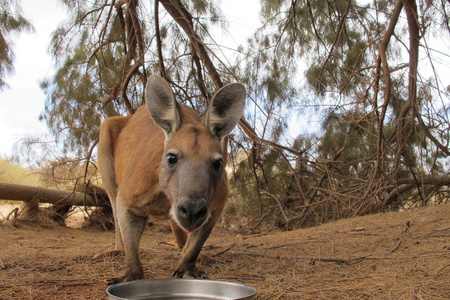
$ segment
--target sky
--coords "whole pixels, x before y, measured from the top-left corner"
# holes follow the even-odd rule
[[[38,120],[39,114],[44,109],[45,101],[45,96],[39,87],[39,81],[53,74],[51,57],[46,52],[51,39],[51,34],[65,17],[65,12],[63,8],[56,4],[56,0],[35,1],[31,0],[22,0],[23,15],[35,26],[35,33],[22,33],[13,37],[15,58],[14,63],[15,73],[6,76],[6,82],[10,87],[0,91],[0,156],[11,156],[14,144],[26,136],[38,136],[48,133],[46,125]]]
[[[30,136],[37,137],[50,134],[46,124],[38,120],[40,114],[45,108],[45,95],[38,85],[43,78],[53,77],[54,72],[52,59],[47,50],[51,40],[52,33],[67,17],[65,9],[55,0],[21,0],[23,14],[33,25],[35,29],[34,33],[25,32],[13,37],[15,58],[14,64],[15,72],[11,75],[7,75],[6,82],[10,87],[0,91],[0,157],[11,157],[14,153],[14,145],[22,139]],[[228,40],[230,46],[235,47],[245,41],[259,25],[259,0],[222,0],[221,8],[230,25],[229,30],[233,37]]]

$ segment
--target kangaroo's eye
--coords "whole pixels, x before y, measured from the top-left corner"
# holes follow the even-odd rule
[[[217,171],[221,171],[220,170],[223,164],[223,160],[221,159],[216,159],[218,160],[214,160],[212,166],[213,164],[213,168]]]
[[[169,165],[173,165],[177,163],[178,159],[177,155],[172,153],[168,153],[167,156],[167,161]]]

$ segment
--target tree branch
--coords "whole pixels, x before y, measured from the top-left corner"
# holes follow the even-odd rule
[[[175,0],[172,1],[168,0],[159,0],[165,9],[180,26],[184,31],[190,39],[191,43],[196,50],[200,58],[203,62],[208,72],[217,88],[221,88],[223,85],[222,81],[204,46],[201,42],[200,39],[194,30],[192,22],[192,18],[190,14],[180,2]]]
[[[385,82],[384,101],[381,107],[382,111],[378,123],[378,143],[377,158],[376,167],[377,173],[381,173],[383,164],[382,160],[384,148],[384,139],[383,132],[384,120],[386,113],[387,107],[390,99],[391,89],[391,83],[390,72],[389,67],[387,62],[386,51],[387,47],[394,32],[400,14],[403,6],[403,0],[398,0],[397,4],[394,9],[392,14],[388,28],[381,43],[379,53],[379,60],[382,64],[384,78]],[[380,76],[378,72],[375,76]],[[379,91],[375,91],[376,93]]]
[[[333,53],[334,49],[337,45],[341,36],[348,14],[349,13],[352,1],[351,0],[347,0],[347,4],[346,9],[343,15],[340,19],[340,21],[338,25],[338,29],[330,49],[327,57],[324,61],[322,65],[322,67],[318,76],[316,77],[319,79],[328,61],[331,57]]]
[[[413,112],[413,116],[417,114],[417,74],[419,42],[420,38],[419,31],[419,26],[417,16],[417,8],[415,0],[404,0],[404,6],[407,18],[410,42],[409,47],[409,71],[408,94],[408,100],[402,109],[401,113],[398,120],[397,135],[398,150],[394,162],[394,166],[393,170],[395,174],[398,169],[401,155],[403,154],[406,143],[406,139],[403,134],[405,127],[405,122],[408,113],[412,108]]]
[[[443,185],[450,185],[450,175],[442,176],[425,175],[420,177],[414,178],[405,178],[397,180],[398,186],[386,195],[383,200],[383,207],[387,207],[394,203],[394,202],[399,196],[401,194],[416,187],[417,187],[417,182],[423,185],[432,185],[436,187],[439,187]]]
[[[155,14],[154,18],[155,20],[155,32],[157,44],[157,48],[158,56],[159,63],[160,75],[167,80],[167,78],[164,63],[162,52],[161,40],[159,24],[159,0],[155,0],[154,6]]]

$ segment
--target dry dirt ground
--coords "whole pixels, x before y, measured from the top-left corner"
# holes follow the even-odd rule
[[[212,279],[244,283],[255,287],[259,291],[256,299],[450,299],[450,203],[406,212],[386,213],[338,221],[313,228],[259,235],[239,235],[227,233],[219,228],[214,231],[211,237],[206,243],[203,251],[209,258],[202,261],[202,267]],[[0,299],[107,299],[105,279],[120,275],[123,271],[123,256],[91,259],[93,255],[111,247],[115,234],[108,232],[74,229],[55,226],[44,228],[33,225],[20,224],[15,227],[7,224],[0,224]],[[169,278],[179,259],[179,251],[171,244],[172,238],[166,226],[154,225],[145,231],[141,244],[141,257],[147,278]]]

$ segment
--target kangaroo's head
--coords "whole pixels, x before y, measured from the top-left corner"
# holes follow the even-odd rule
[[[160,186],[171,202],[170,216],[186,231],[191,232],[202,226],[211,215],[212,200],[223,181],[225,174],[225,167],[226,145],[223,145],[225,136],[231,132],[238,122],[241,116],[245,105],[246,93],[245,87],[238,83],[229,84],[220,89],[212,98],[207,112],[202,121],[198,121],[198,117],[192,116],[192,111],[184,109],[176,102],[171,89],[166,81],[158,75],[153,75],[149,78],[146,90],[147,107],[153,120],[165,133],[165,145],[162,160],[160,166]]]

